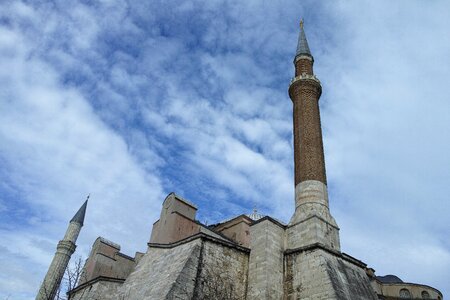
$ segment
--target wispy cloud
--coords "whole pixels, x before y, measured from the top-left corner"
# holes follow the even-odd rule
[[[2,4],[0,15],[0,194],[1,238],[8,242],[0,251],[0,260],[11,280],[0,283],[0,298],[11,294],[13,299],[33,298],[67,222],[90,191],[92,197],[77,251],[86,255],[96,236],[102,235],[121,244],[126,253],[143,250],[165,194],[173,190],[199,205],[199,219],[213,222],[259,207],[261,211],[287,221],[293,212],[292,108],[286,89],[293,72],[292,61],[296,43],[298,19],[304,15],[310,45],[316,61],[315,70],[324,85],[321,106],[332,211],[341,227],[343,250],[367,262],[381,274],[394,273],[406,281],[424,282],[449,293],[445,277],[450,264],[449,225],[447,219],[450,208],[445,198],[448,193],[449,112],[448,91],[450,41],[447,32],[449,6],[443,2],[339,2],[331,4],[245,1],[190,1],[183,4],[167,1],[99,1],[89,5],[73,1],[46,4],[12,1]]]

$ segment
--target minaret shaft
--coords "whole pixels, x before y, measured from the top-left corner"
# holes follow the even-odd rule
[[[35,300],[53,300],[61,283],[63,277],[71,257],[76,248],[75,244],[79,234],[83,225],[86,208],[88,199],[87,199],[70,222],[63,239],[58,243],[56,252],[51,263],[44,279]]]
[[[308,180],[316,180],[326,184],[326,177],[324,157],[321,126],[318,100],[320,96],[320,85],[312,80],[302,80],[296,87],[292,87],[293,114],[294,130],[294,150],[295,172],[295,186],[301,182]]]
[[[76,248],[75,242],[81,229],[81,224],[74,222],[70,222],[69,226],[66,232],[64,239],[60,241],[57,246],[57,250],[55,254],[36,298],[36,300],[47,300],[54,299],[61,282],[70,259]]]
[[[314,76],[313,69],[314,60],[307,42],[305,33],[303,29],[303,20],[300,26],[300,34],[297,48],[297,52],[294,60],[295,70],[295,76],[289,88],[289,94],[293,104],[294,142],[295,184],[296,188],[299,183],[309,180],[313,180],[321,182],[326,185],[326,177],[321,127],[319,107],[318,103],[321,93],[321,85],[318,79]]]

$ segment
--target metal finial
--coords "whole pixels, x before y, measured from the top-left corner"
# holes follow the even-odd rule
[[[304,22],[303,17],[300,21],[300,28],[303,29]]]
[[[90,193],[89,193],[86,199],[86,201],[89,200],[90,196]]]

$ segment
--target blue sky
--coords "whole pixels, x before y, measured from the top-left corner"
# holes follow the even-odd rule
[[[33,299],[67,223],[85,199],[91,193],[85,224],[78,242],[77,254],[86,257],[95,238],[100,235],[120,244],[124,253],[131,255],[136,251],[145,251],[152,223],[157,220],[163,198],[172,191],[199,205],[198,220],[211,223],[257,208],[260,212],[288,222],[294,208],[293,188],[292,106],[286,90],[294,71],[292,62],[297,41],[299,19],[304,16],[306,33],[315,61],[315,72],[324,87],[320,102],[331,211],[341,228],[342,250],[368,263],[379,275],[396,274],[405,281],[429,284],[449,295],[450,244],[449,240],[450,148],[450,67],[450,4],[445,1],[301,1],[152,1],[131,1],[3,1],[0,5],[0,245],[0,299]]]

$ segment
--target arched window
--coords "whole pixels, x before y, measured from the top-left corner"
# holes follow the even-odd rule
[[[422,291],[421,295],[423,299],[430,299],[430,294],[426,291]]]
[[[405,299],[409,299],[411,298],[411,294],[410,294],[409,290],[404,288],[405,289],[401,289],[399,293],[400,298]]]

